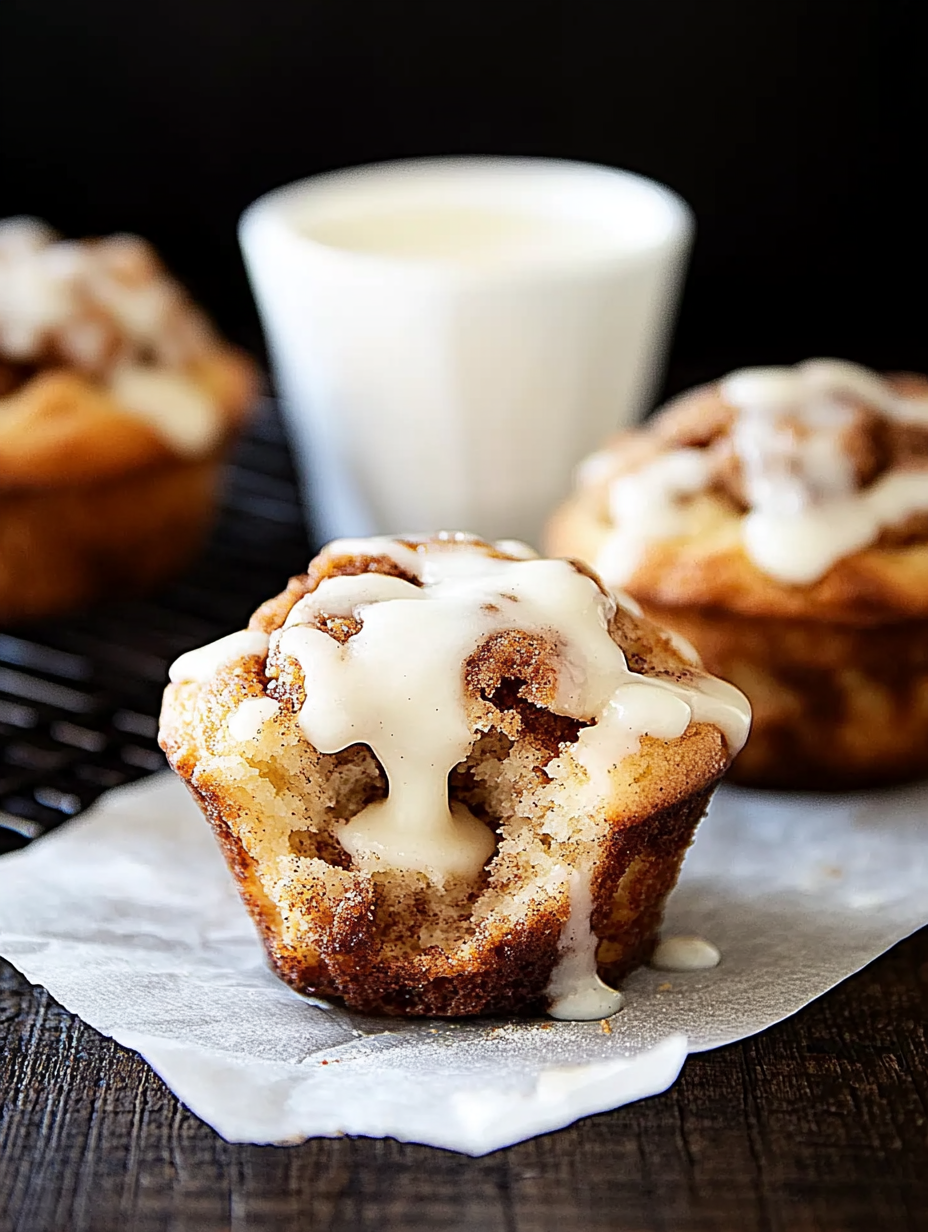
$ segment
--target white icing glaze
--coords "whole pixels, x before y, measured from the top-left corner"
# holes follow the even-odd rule
[[[672,692],[653,687],[652,682],[644,683],[639,679],[617,687],[595,725],[582,729],[572,749],[573,759],[585,768],[589,776],[591,800],[610,791],[610,776],[622,760],[638,750],[641,737],[645,735],[661,740],[675,740],[683,734],[692,719],[692,709],[683,699]]]
[[[746,549],[751,558],[764,572],[783,581],[795,584],[810,584],[823,576],[836,561],[866,547],[876,539],[883,529],[897,525],[911,515],[928,509],[928,471],[922,470],[891,472],[884,475],[871,486],[850,497],[799,510],[792,514],[771,514],[761,510],[751,512],[744,518],[743,535]]]
[[[298,718],[304,734],[320,752],[333,753],[359,742],[372,747],[390,781],[387,799],[369,806],[344,826],[339,839],[360,868],[389,867],[422,871],[439,883],[449,876],[475,876],[494,850],[493,835],[462,806],[448,807],[448,773],[466,757],[474,738],[465,710],[463,665],[489,634],[507,629],[526,630],[557,642],[560,653],[556,710],[591,723],[573,747],[575,759],[587,769],[593,790],[601,790],[621,759],[637,749],[643,734],[673,740],[694,720],[717,723],[735,753],[746,737],[750,710],[738,690],[705,677],[688,686],[633,674],[606,630],[615,602],[590,579],[563,560],[500,560],[462,539],[452,551],[372,540],[351,542],[351,550],[362,555],[390,555],[421,581],[421,585],[378,574],[329,578],[294,607],[283,629],[271,639],[271,658],[290,657],[301,665],[307,696]],[[357,617],[363,627],[343,644],[313,625],[320,615]],[[332,556],[344,554],[342,541],[326,550]]]
[[[279,712],[279,702],[272,698],[260,696],[247,698],[230,714],[227,727],[234,741],[244,742],[256,739],[261,732],[265,723]]]
[[[25,253],[35,252],[45,247],[56,239],[55,231],[43,221],[31,216],[16,216],[0,220],[0,257],[15,257]]]
[[[805,406],[802,415],[803,434],[798,433],[794,425],[763,409],[743,409],[733,427],[732,442],[741,463],[746,498],[752,509],[788,516],[810,504],[840,498],[854,493],[856,479],[853,464],[842,444],[842,435],[853,422],[853,409],[838,402],[822,401]]]
[[[136,343],[151,352],[155,363],[171,363],[170,353],[181,339],[187,349],[201,350],[209,332],[196,310],[186,301],[178,285],[159,267],[146,243],[134,236],[118,235],[91,242],[59,241],[51,230],[34,218],[13,218],[0,223],[0,348],[14,359],[39,360],[48,334],[94,318],[108,327],[107,333],[99,335],[101,348],[87,355],[88,367],[106,366],[108,345],[124,351],[126,343]]]
[[[886,529],[928,508],[928,469],[886,473],[868,488],[857,490],[854,466],[843,440],[860,403],[896,420],[928,424],[928,399],[901,396],[875,373],[854,364],[833,360],[812,360],[792,368],[741,369],[721,381],[720,396],[739,413],[731,431],[731,443],[739,459],[749,509],[742,521],[742,538],[747,555],[760,570],[782,582],[806,586],[821,578],[838,560],[869,545]],[[648,545],[687,533],[687,500],[710,487],[717,459],[712,450],[682,449],[664,454],[638,470],[615,478],[609,487],[609,511],[614,527],[594,562],[609,584],[622,585],[633,576]]]
[[[811,359],[800,364],[793,370],[800,385],[804,391],[817,392],[826,396],[847,395],[889,415],[893,415],[903,401],[877,373],[863,366],[847,361],[831,359]]]
[[[701,656],[693,644],[685,637],[676,630],[664,629],[663,634],[680,656],[695,667],[702,667],[702,661]]]
[[[58,241],[52,231],[33,218],[0,221],[0,355],[26,363],[56,362],[104,379],[117,400],[151,424],[179,454],[203,453],[215,443],[222,423],[219,409],[204,389],[177,370],[215,346],[211,329],[174,280],[166,274],[145,242],[133,236],[118,235],[91,242]]]
[[[683,449],[661,455],[648,465],[614,480],[609,489],[609,514],[615,528],[597,557],[596,568],[610,584],[622,585],[633,576],[650,542],[671,539],[686,532],[686,517],[682,501],[707,488],[713,461],[705,450]]]
[[[113,373],[109,383],[112,394],[125,408],[142,419],[167,440],[176,452],[184,456],[198,456],[216,445],[222,434],[222,418],[216,405],[200,386],[181,373],[143,366],[123,365]]]
[[[509,539],[495,541],[494,546],[498,551],[522,560],[534,559],[538,557],[538,553],[528,545],[519,540]]]
[[[616,468],[616,460],[613,454],[606,450],[600,450],[584,458],[576,467],[574,473],[574,479],[577,486],[582,487],[590,487],[595,486],[611,478]]]
[[[172,683],[204,683],[213,677],[220,669],[249,656],[265,657],[268,650],[269,639],[266,633],[256,630],[243,630],[235,632],[206,645],[182,654],[169,668],[169,678]]]
[[[0,352],[17,361],[29,361],[37,357],[45,332],[66,319],[71,311],[73,296],[67,275],[46,269],[49,236],[34,219],[6,219],[0,237]]]
[[[651,966],[659,970],[679,972],[685,972],[710,969],[716,967],[721,960],[721,953],[712,943],[699,936],[691,935],[678,935],[661,940],[651,957]]]
[[[623,994],[603,983],[597,972],[596,953],[598,941],[590,926],[592,903],[590,876],[588,871],[573,870],[565,874],[570,904],[569,915],[559,938],[559,958],[545,991],[549,999],[548,1014],[557,1019],[572,1021],[588,1021],[609,1017],[623,1006]]]
[[[721,381],[720,391],[724,400],[737,409],[752,408],[773,412],[804,407],[817,399],[850,399],[864,404],[888,416],[906,418],[914,403],[917,412],[925,401],[898,394],[880,375],[862,366],[850,362],[831,359],[813,359],[792,367],[756,368],[737,370]]]
[[[387,556],[406,572],[418,576],[420,560],[415,548],[411,547],[395,538],[384,536],[372,536],[368,538],[344,538],[331,541],[325,549],[327,556],[331,558],[346,556]]]
[[[417,592],[417,586],[405,580],[388,574],[370,573],[352,576],[340,575],[326,579],[316,590],[300,599],[289,612],[283,627],[310,624],[322,614],[332,617],[352,617],[356,610],[367,604],[383,602],[393,599],[409,599],[412,592]]]
[[[643,616],[643,610],[638,602],[623,590],[612,586],[611,592],[618,605],[626,611],[639,618]]]

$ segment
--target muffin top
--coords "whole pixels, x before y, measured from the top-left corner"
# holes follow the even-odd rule
[[[173,684],[208,684],[242,656],[260,655],[268,680],[266,691],[224,715],[201,715],[199,722],[220,722],[224,735],[245,736],[267,719],[274,703],[294,711],[304,737],[321,753],[334,753],[360,743],[370,747],[383,766],[389,785],[388,799],[358,815],[341,830],[339,840],[359,868],[413,868],[437,878],[477,875],[492,849],[492,837],[482,823],[448,803],[448,775],[465,759],[478,731],[494,726],[516,739],[522,722],[515,708],[508,718],[501,706],[506,684],[535,713],[571,719],[579,726],[571,756],[589,780],[591,817],[613,794],[611,775],[619,761],[638,752],[643,736],[674,742],[693,724],[711,724],[723,734],[729,761],[746,739],[750,711],[741,692],[703,673],[689,651],[617,601],[587,569],[568,560],[543,560],[523,544],[493,544],[460,533],[424,538],[342,540],[329,545],[306,573],[256,613],[248,630],[181,657],[170,670]]]
[[[252,618],[249,628],[182,656],[171,669],[158,736],[173,768],[187,783],[212,826],[279,973],[299,990],[340,996],[365,1011],[454,1015],[548,1008],[556,1017],[590,1019],[612,1014],[622,1002],[613,982],[647,957],[685,849],[713,788],[746,738],[750,709],[740,691],[703,673],[686,647],[608,592],[588,569],[571,561],[542,559],[524,545],[450,534],[335,541]]]
[[[554,550],[575,552],[592,561],[609,583],[624,586],[644,601],[662,605],[717,606],[752,614],[816,616],[863,621],[928,613],[928,379],[911,375],[882,376],[854,364],[832,360],[812,360],[793,367],[744,369],[674,400],[642,428],[622,434],[580,466],[575,498],[553,518],[549,537]]]
[[[66,242],[37,219],[15,218],[0,224],[0,484],[16,487],[94,479],[171,456],[196,457],[212,452],[254,396],[256,385],[254,366],[226,345],[144,240],[130,235]]]

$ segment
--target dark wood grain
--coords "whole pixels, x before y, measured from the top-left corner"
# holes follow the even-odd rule
[[[4,1232],[239,1232],[250,1229],[374,1232],[606,1232],[873,1232],[928,1229],[928,934],[926,929],[789,1021],[740,1044],[690,1058],[678,1083],[667,1093],[480,1159],[384,1140],[324,1139],[289,1148],[232,1146],[185,1111],[142,1061],[80,1023],[6,965],[0,965],[0,1223]]]

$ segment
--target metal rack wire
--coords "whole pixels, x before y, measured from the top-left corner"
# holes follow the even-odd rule
[[[205,552],[190,570],[162,592],[142,599],[105,604],[67,618],[36,622],[0,633],[0,854],[21,847],[87,807],[105,790],[164,768],[165,762],[156,742],[157,718],[168,665],[181,652],[242,626],[257,603],[282,588],[288,576],[305,568],[310,552],[288,450],[275,407],[267,401],[259,410],[227,466],[220,517]]]

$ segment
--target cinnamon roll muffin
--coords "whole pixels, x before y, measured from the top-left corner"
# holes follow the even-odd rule
[[[0,221],[0,618],[3,622],[73,607],[109,590],[135,589],[154,583],[186,561],[199,544],[211,517],[221,452],[257,393],[257,372],[252,362],[224,343],[141,238],[126,235],[67,243],[34,219]]]
[[[542,1010],[567,1018],[602,1018],[620,1007],[615,982],[652,952],[666,897],[714,787],[745,739],[750,714],[742,694],[698,670],[657,627],[614,599],[589,570],[566,560],[542,560],[522,545],[445,536],[333,542],[283,592],[256,612],[247,629],[183,656],[173,665],[161,717],[161,745],[212,825],[277,973],[298,991],[337,997],[361,1011],[452,1016]]]
[[[608,584],[626,588],[652,617],[672,628],[697,648],[708,670],[736,683],[751,698],[754,716],[752,733],[731,774],[739,782],[775,787],[829,789],[885,784],[928,775],[928,379],[911,375],[882,376],[850,363],[815,359],[793,368],[743,370],[677,399],[643,427],[617,437],[581,467],[575,492],[548,524],[548,549],[576,555],[596,566]]]

